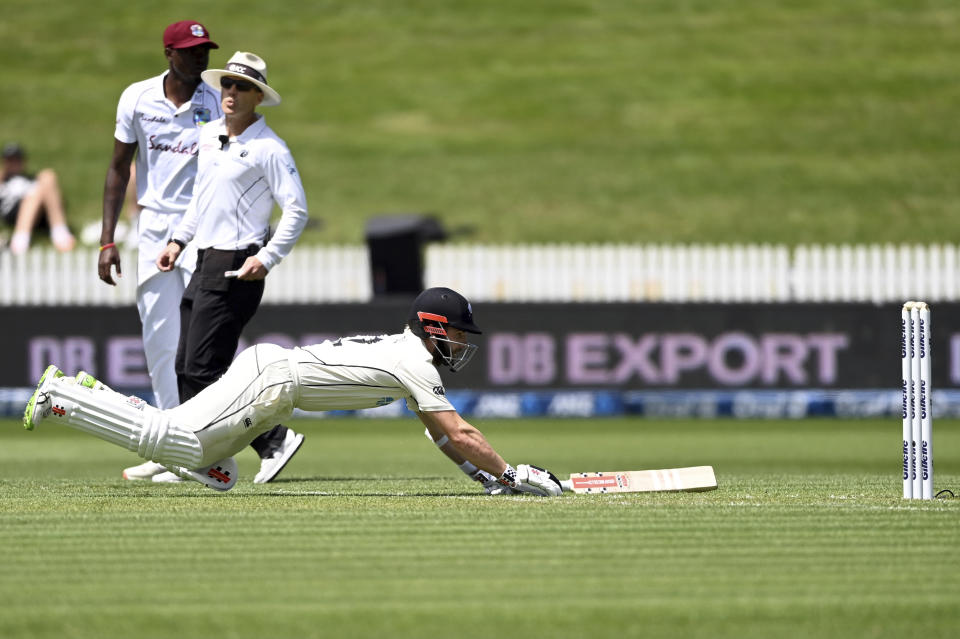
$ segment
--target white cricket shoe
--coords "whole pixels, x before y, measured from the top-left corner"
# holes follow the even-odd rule
[[[261,466],[259,472],[255,475],[254,483],[259,484],[269,483],[279,474],[304,442],[304,435],[296,433],[292,429],[288,429],[286,433],[283,441],[275,451],[269,456],[261,459]]]
[[[185,479],[191,479],[217,491],[228,491],[235,485],[238,475],[238,465],[233,457],[228,457],[208,466],[195,470],[191,470],[176,466],[169,468],[173,473]]]
[[[148,461],[139,465],[125,468],[122,473],[123,478],[129,480],[149,480],[154,477],[167,471],[166,467],[158,463],[152,461]]]
[[[151,481],[155,483],[177,483],[185,481],[183,478],[170,471],[166,471],[152,476]]]

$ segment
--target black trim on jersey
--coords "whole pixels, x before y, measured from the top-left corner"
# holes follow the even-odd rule
[[[388,375],[397,381],[398,385],[402,388],[409,391],[399,378],[392,372],[372,366],[368,366],[353,364],[329,364],[323,361],[307,347],[299,347],[300,350],[310,354],[322,365],[330,367],[339,367],[350,366],[363,369],[378,371]],[[371,388],[390,388],[385,386],[357,384],[340,384],[340,385],[363,386]],[[311,387],[319,387],[328,385],[315,384],[315,385],[302,384],[300,385]],[[381,341],[385,336],[369,336],[372,337],[377,337],[377,341]],[[297,363],[309,364],[313,362],[299,362]],[[339,338],[351,341],[350,337],[346,338]],[[354,337],[367,337],[365,336],[351,336]]]
[[[309,388],[318,388],[341,387],[361,387],[366,388],[389,389],[393,389],[397,387],[357,383],[336,383],[322,384],[316,383],[318,384],[301,384],[302,387]],[[405,389],[401,385],[400,389]],[[330,410],[336,410],[335,408]]]
[[[340,367],[351,367],[382,372],[397,381],[397,387],[407,392],[413,398],[413,394],[410,391],[396,375],[389,371],[375,367],[353,364],[329,364],[321,360],[313,353],[306,348],[301,347],[299,350],[309,353],[322,365],[333,368]],[[324,388],[341,386],[346,387],[380,388],[385,389],[397,388],[388,386],[369,384],[343,382],[345,383],[311,384],[301,382],[300,386],[307,388]],[[298,364],[313,364],[313,362],[308,362],[297,361]]]
[[[217,424],[219,422],[225,420],[253,404],[264,392],[273,387],[284,385],[281,383],[274,384],[264,387],[258,395],[251,401],[238,408],[236,410],[229,413],[219,415],[212,421],[195,432],[199,432],[202,431]]]
[[[352,364],[329,364],[324,362],[315,354],[306,348],[297,349],[308,353],[315,358],[320,365],[336,368],[341,367],[351,367],[379,372],[387,375],[396,380],[398,386],[409,393],[412,398],[414,396],[394,373],[377,367]],[[203,431],[240,412],[254,403],[266,391],[276,386],[280,386],[289,382],[280,382],[265,387],[249,402],[228,413],[222,413],[201,428],[197,432]],[[298,386],[306,388],[355,387],[378,389],[391,389],[396,387],[371,384],[357,383],[350,383],[310,384],[301,382]],[[261,369],[259,361],[259,349],[254,348],[256,365],[258,373],[245,389],[253,385],[261,375],[263,375],[270,366],[284,362],[289,362],[289,359],[270,362],[265,368]],[[295,363],[309,365],[315,363],[308,361],[299,361]],[[240,398],[241,392],[235,397]]]
[[[352,364],[324,364],[325,366],[332,367],[353,367],[368,370],[374,370],[388,375],[397,381],[397,382],[403,389],[405,387],[399,377],[389,371],[372,366],[368,366]],[[376,385],[370,385],[371,388],[379,388],[382,386]],[[349,384],[360,386],[365,384]]]
[[[298,351],[299,350],[307,353],[313,357],[316,361],[316,362],[326,366],[326,362],[320,359],[315,353],[311,351],[306,347],[299,347]],[[305,363],[303,364],[314,363],[312,362],[298,362],[296,363]]]
[[[243,233],[242,229],[245,218],[245,214],[241,212],[241,205],[248,193],[261,182],[265,181],[265,176],[261,176],[256,180],[245,190],[240,194],[235,207],[236,233],[236,241],[239,242]],[[263,190],[250,200],[246,207],[245,212],[248,212],[259,199],[265,194],[271,193],[269,185],[263,185]]]
[[[242,405],[235,410],[228,413],[221,413],[197,431],[199,432],[211,427],[237,413],[254,403],[265,391],[276,386],[280,386],[288,382],[279,382],[281,383],[272,384],[263,388],[251,401]],[[259,377],[265,373],[266,369],[275,364],[285,360],[279,360],[269,363],[266,368],[260,371],[248,385],[244,390],[248,389],[254,384]],[[231,405],[242,395],[242,390],[230,404]],[[259,360],[257,366],[259,370]]]

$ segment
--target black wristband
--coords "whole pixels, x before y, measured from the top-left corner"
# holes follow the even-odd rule
[[[172,239],[171,238],[170,243],[174,243],[178,245],[179,246],[181,250],[185,248],[187,244],[182,241],[176,239]]]

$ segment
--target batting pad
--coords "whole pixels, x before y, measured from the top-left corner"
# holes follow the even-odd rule
[[[176,465],[188,468],[198,468],[202,457],[202,445],[194,433],[171,423],[169,415],[153,407],[137,397],[127,397],[108,389],[91,389],[77,384],[69,377],[54,379],[47,391],[52,405],[49,418],[134,452],[143,458],[167,465]]]

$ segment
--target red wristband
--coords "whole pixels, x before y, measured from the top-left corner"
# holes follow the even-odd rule
[[[104,245],[103,245],[99,248],[100,252],[101,252],[107,249],[115,247],[117,245],[113,242],[111,242]]]

